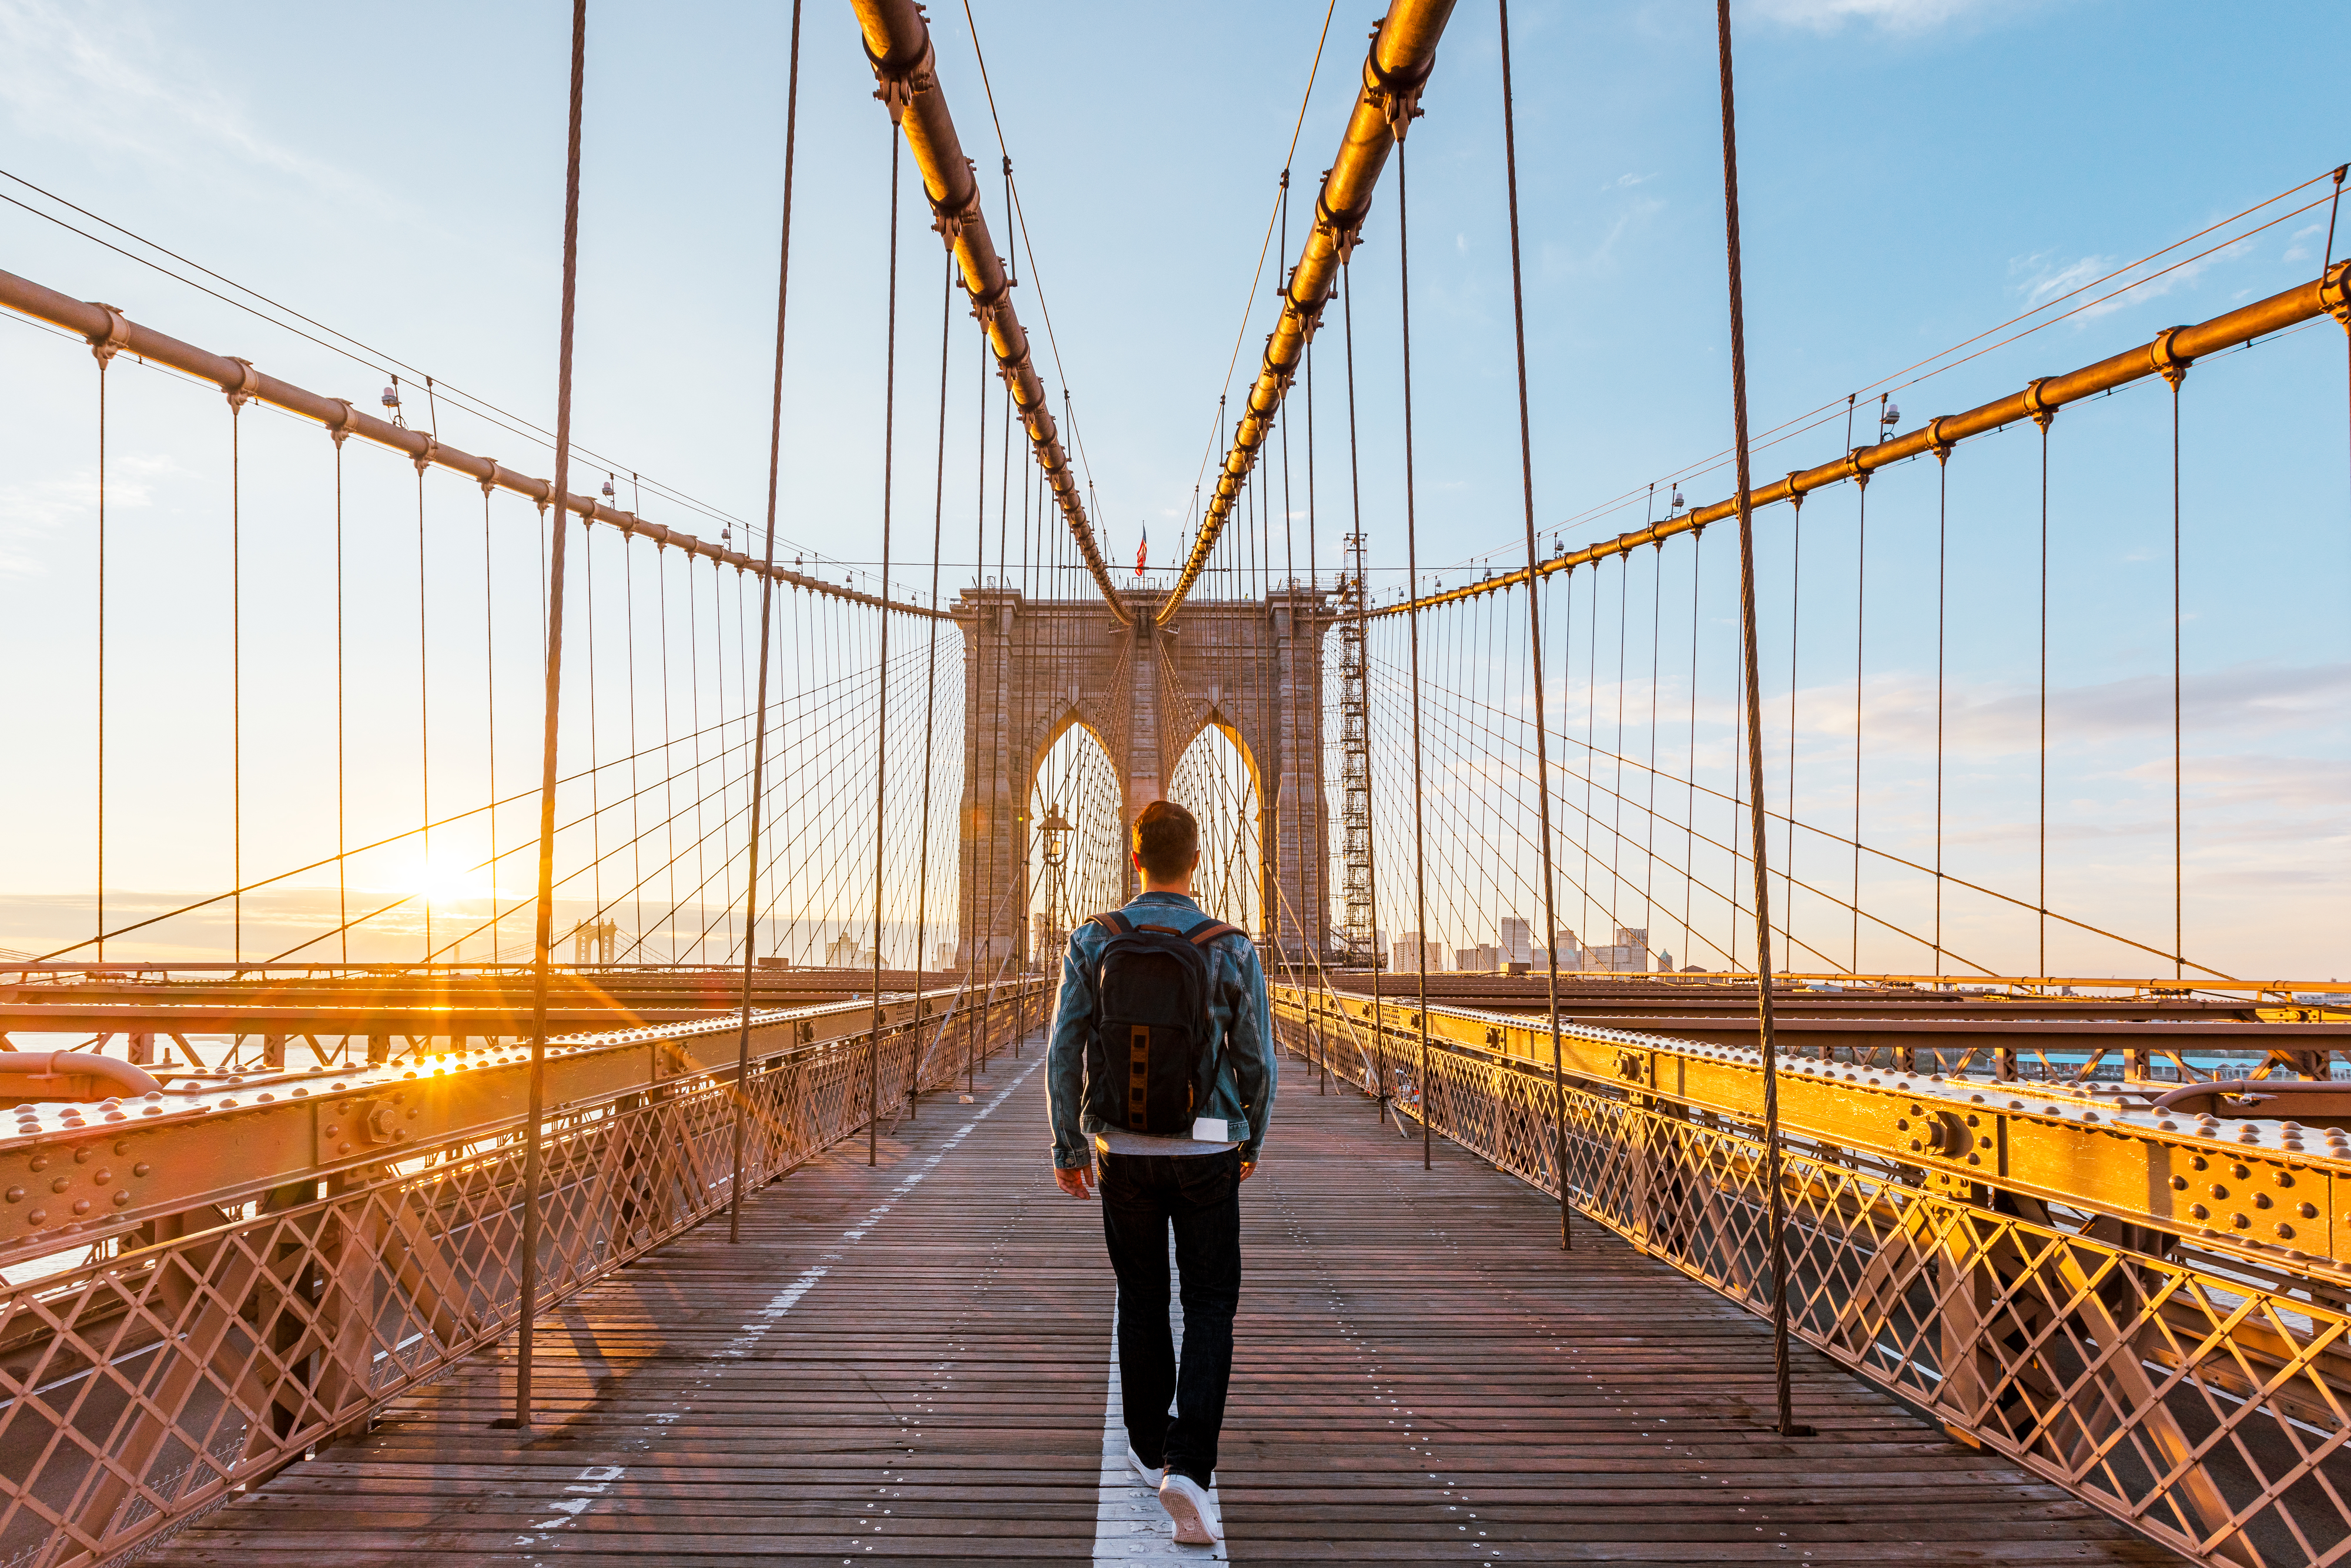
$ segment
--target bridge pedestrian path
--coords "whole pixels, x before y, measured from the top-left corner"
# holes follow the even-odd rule
[[[183,1531],[147,1561],[179,1565],[533,1563],[565,1558],[716,1567],[735,1563],[1471,1563],[2147,1564],[2179,1561],[2062,1491],[1959,1444],[1906,1406],[1799,1349],[1795,1398],[1818,1437],[1784,1441],[1770,1427],[1771,1354],[1763,1324],[1588,1224],[1562,1255],[1550,1201],[1446,1145],[1424,1174],[1418,1142],[1376,1124],[1371,1103],[1290,1067],[1264,1167],[1243,1190],[1245,1282],[1220,1483],[1229,1548],[1177,1548],[1155,1508],[1103,1458],[1123,1448],[1110,1415],[1112,1289],[1094,1207],[1059,1196],[1050,1182],[1036,1042],[982,1078],[971,1101],[933,1096],[866,1168],[862,1141],[791,1174],[747,1204],[739,1247],[716,1219],[563,1305],[538,1331],[539,1425],[531,1436],[491,1429],[512,1396],[511,1352],[484,1356],[390,1409],[369,1436],[329,1448]]]

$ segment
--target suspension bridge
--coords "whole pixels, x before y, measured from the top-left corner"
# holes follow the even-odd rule
[[[1020,305],[1051,335],[1012,170],[970,157],[937,66],[957,41],[908,0],[852,0],[865,58],[808,55],[792,6],[765,515],[751,522],[575,443],[571,420],[588,5],[573,4],[560,361],[549,426],[401,365],[360,399],[311,389],[56,277],[0,276],[16,375],[89,500],[26,628],[20,737],[66,703],[10,829],[63,873],[0,966],[0,1564],[508,1561],[625,1552],[664,1561],[2331,1563],[2350,1556],[2351,982],[2248,968],[2220,821],[2292,812],[2302,755],[2218,786],[2200,767],[2213,627],[2188,612],[2211,575],[2264,570],[2250,521],[2197,468],[2344,439],[2351,263],[2334,260],[2336,168],[1859,391],[1762,429],[1748,420],[1729,8],[1719,15],[1731,445],[1571,519],[1540,518],[1509,7],[1486,17],[1490,101],[1451,102],[1431,87],[1452,0],[1395,0],[1376,21],[1328,170],[1281,181],[1267,219],[1273,315],[1245,391],[1222,402],[1173,569],[1113,564],[1071,395],[1050,387]],[[1109,1291],[1088,1211],[1051,1197],[1040,1066],[1067,932],[1134,892],[1125,824],[1163,796],[1202,821],[1201,904],[1259,942],[1290,1079],[1247,1212],[1249,1270],[1221,1491],[1230,1543],[1182,1549],[1124,1474]],[[870,73],[889,156],[878,570],[789,540],[783,456],[802,69]],[[1504,169],[1515,331],[1516,543],[1482,558],[1426,538],[1414,441],[1413,277],[1412,152],[1441,138]],[[2293,222],[2326,225],[2326,251],[2298,282],[1917,420],[1894,393]],[[2068,549],[2070,440],[2127,457],[2141,540],[2168,572],[2137,665],[2084,699],[2064,673],[2103,570]],[[141,456],[192,440],[217,454],[217,506],[158,528]],[[2000,618],[2039,633],[2018,674],[1978,678],[1953,659],[1991,614],[1977,549],[2001,551]],[[2314,357],[2336,399],[2302,424],[2240,416]],[[148,893],[191,842],[222,873],[185,897]],[[517,466],[439,438],[444,417],[547,457]],[[2116,851],[2085,826],[2107,808],[2154,824]],[[2120,762],[2094,718],[2126,707],[2142,751]],[[308,340],[370,368],[388,359],[303,317]],[[2302,867],[2339,912],[2346,872]]]

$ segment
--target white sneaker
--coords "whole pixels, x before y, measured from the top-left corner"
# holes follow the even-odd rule
[[[1130,1469],[1146,1488],[1156,1491],[1163,1483],[1163,1469],[1145,1466],[1131,1445],[1126,1453],[1126,1460]]]
[[[1175,1523],[1174,1540],[1181,1544],[1211,1545],[1223,1538],[1214,1502],[1206,1490],[1186,1476],[1172,1471],[1166,1472],[1158,1489],[1159,1501]]]

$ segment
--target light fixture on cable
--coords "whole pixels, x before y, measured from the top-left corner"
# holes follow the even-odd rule
[[[601,486],[601,494],[608,503],[615,500],[616,493],[613,476],[608,473],[607,479]]]
[[[396,427],[405,429],[404,419],[402,415],[398,380],[396,374],[380,394],[381,403]]]

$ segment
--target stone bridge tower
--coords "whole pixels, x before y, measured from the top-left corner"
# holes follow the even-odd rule
[[[1211,724],[1230,737],[1249,767],[1260,855],[1260,944],[1290,956],[1331,949],[1328,816],[1322,773],[1322,659],[1332,611],[1311,590],[1297,587],[1258,601],[1188,601],[1167,628],[1152,622],[1159,594],[1128,593],[1139,624],[1122,627],[1100,600],[1033,600],[1009,589],[966,590],[956,606],[964,628],[967,779],[959,843],[963,901],[959,964],[975,956],[1027,965],[1030,789],[1050,748],[1072,724],[1089,728],[1122,779],[1122,831],[1145,804],[1161,797],[1183,752]]]

